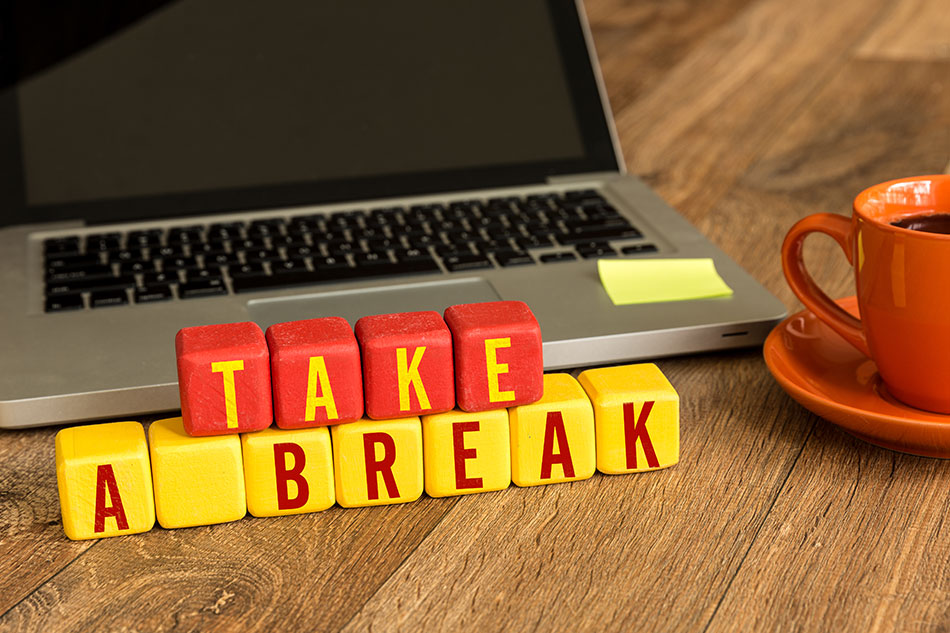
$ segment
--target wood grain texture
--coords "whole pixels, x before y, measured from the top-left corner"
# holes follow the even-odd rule
[[[682,461],[671,470],[445,499],[424,498],[412,504],[243,521],[215,526],[75,543],[63,537],[56,496],[52,430],[0,432],[0,631],[174,630],[179,631],[299,630],[610,630],[693,631],[780,630],[940,631],[950,629],[950,547],[944,526],[950,507],[950,463],[892,453],[864,444],[812,415],[785,395],[768,373],[758,349],[662,360],[658,363],[680,393],[682,408]],[[794,310],[800,307],[783,280],[777,252],[789,225],[819,210],[846,214],[857,191],[882,180],[950,169],[950,69],[946,3],[941,0],[800,0],[659,1],[589,0],[589,14],[629,168],[647,178],[669,201]],[[805,258],[814,277],[831,295],[853,294],[852,271],[832,240],[809,238]]]

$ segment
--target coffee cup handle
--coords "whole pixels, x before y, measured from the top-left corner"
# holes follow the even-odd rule
[[[850,218],[836,214],[820,213],[803,218],[789,230],[782,247],[782,258],[783,270],[788,283],[795,294],[809,310],[845,340],[867,356],[871,356],[865,333],[860,320],[847,312],[834,302],[814,281],[806,269],[803,259],[803,246],[805,237],[810,233],[819,232],[831,236],[842,248],[849,262],[854,266],[852,248],[852,222]]]

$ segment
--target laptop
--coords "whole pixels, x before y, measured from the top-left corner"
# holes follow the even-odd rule
[[[18,16],[44,28],[6,30],[23,36],[5,40],[15,73],[0,91],[0,427],[14,428],[137,415],[179,408],[173,339],[180,327],[252,320],[265,328],[273,323],[335,315],[354,321],[364,315],[445,308],[462,302],[525,300],[541,323],[545,369],[573,368],[760,344],[785,312],[784,306],[636,178],[625,171],[581,3],[535,0],[464,3],[412,0],[395,3],[317,3],[300,0],[269,4],[229,0],[184,1],[124,9],[121,16],[92,15],[84,26],[25,4]],[[596,261],[603,258],[711,258],[734,295],[690,301],[614,306],[598,279]]]

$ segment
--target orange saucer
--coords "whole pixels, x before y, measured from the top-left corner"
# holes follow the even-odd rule
[[[806,310],[787,318],[770,333],[764,344],[764,356],[771,373],[789,395],[808,409],[860,439],[884,448],[927,457],[950,458],[950,416],[924,411],[902,404],[889,394],[878,374],[874,362],[847,343],[810,312]],[[856,297],[836,300],[846,310],[857,316],[858,312]]]

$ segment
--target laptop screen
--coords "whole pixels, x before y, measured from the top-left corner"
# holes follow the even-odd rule
[[[420,0],[391,3],[328,3],[293,0],[265,4],[231,0],[187,0],[161,5],[35,71],[22,73],[0,98],[3,151],[3,224],[81,218],[91,221],[114,221],[538,182],[553,174],[617,169],[575,7],[567,2],[483,0],[474,4]],[[16,44],[21,69],[34,67],[41,42],[25,43]]]

